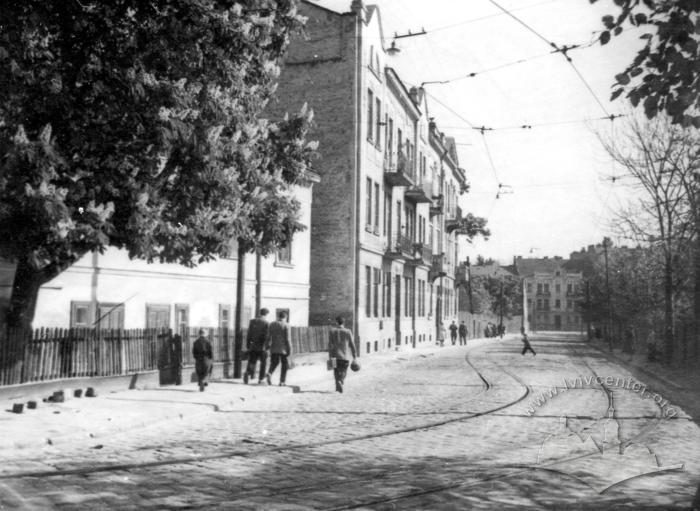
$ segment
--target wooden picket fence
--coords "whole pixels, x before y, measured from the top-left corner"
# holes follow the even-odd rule
[[[4,385],[69,378],[123,375],[168,368],[179,364],[193,365],[192,345],[198,336],[199,327],[192,327],[175,334],[168,329],[140,329],[122,330],[41,328],[28,331],[0,332],[0,385]],[[313,327],[290,327],[291,341],[294,353],[305,353],[323,351],[327,348],[329,326]],[[235,333],[233,329],[205,328],[212,346],[215,363],[234,361]],[[246,333],[244,329],[242,348],[244,354]]]

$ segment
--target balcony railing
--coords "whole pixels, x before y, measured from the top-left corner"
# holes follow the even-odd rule
[[[444,210],[444,197],[441,195],[433,198],[432,204],[431,204],[429,213],[431,217],[442,214]]]
[[[387,150],[383,164],[384,176],[387,183],[391,186],[412,186],[414,183],[413,168],[413,164],[412,160],[408,159],[403,152],[399,151],[398,153],[393,154]]]
[[[417,264],[421,264],[431,266],[433,257],[432,247],[421,243],[416,243],[414,246],[416,258],[415,261]]]
[[[432,203],[432,183],[428,181],[423,181],[407,188],[404,194],[406,200],[416,203]]]
[[[429,273],[429,277],[432,282],[439,277],[443,277],[447,275],[447,257],[443,254],[435,254],[432,258],[431,268]]]
[[[413,258],[414,252],[414,242],[410,237],[400,234],[393,236],[387,249],[388,256],[397,257]]]

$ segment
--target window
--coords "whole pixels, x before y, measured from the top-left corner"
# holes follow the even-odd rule
[[[231,309],[230,305],[224,304],[219,304],[219,328],[227,330],[231,328]]]
[[[376,100],[376,139],[375,143],[377,148],[380,148],[381,140],[381,101],[378,97]]]
[[[185,329],[189,328],[189,305],[185,304],[175,304],[175,327],[177,332],[181,332]]]
[[[530,293],[532,292],[532,285],[531,283],[527,283],[527,292]]]
[[[146,328],[170,328],[170,305],[164,304],[146,304]]]
[[[367,138],[370,142],[373,138],[374,112],[373,110],[374,104],[374,95],[371,89],[368,89],[368,97],[367,102],[368,108],[367,115],[368,119],[367,126]]]
[[[378,183],[374,183],[374,233],[379,235],[380,213],[380,187]]]
[[[572,283],[567,283],[567,293],[572,293]]]
[[[550,284],[546,283],[544,285],[544,291],[545,293],[549,293],[550,292],[549,285]]]
[[[542,293],[543,289],[543,288],[541,283],[537,283],[537,293],[540,294]]]
[[[276,254],[276,262],[280,264],[284,264],[288,265],[291,264],[291,253],[292,249],[291,244],[292,246],[291,239],[287,244],[287,245],[283,247],[279,247]]]
[[[73,301],[71,304],[71,309],[70,328],[85,328],[92,327],[91,308],[91,302],[79,302]]]
[[[371,281],[372,277],[372,268],[368,266],[365,266],[365,313],[367,317],[371,317],[371,305],[372,285]]]
[[[541,299],[537,299],[537,310],[542,310],[543,308],[542,304],[542,300]]]
[[[391,232],[391,194],[385,192],[384,210],[384,214],[383,235],[385,236],[389,236]]]
[[[393,119],[388,118],[386,129],[386,146],[388,154],[389,160],[390,162],[392,158],[393,146]]]
[[[366,180],[366,195],[367,193],[366,202],[366,227],[368,230],[371,229],[372,221],[372,181],[369,177]]]
[[[385,296],[384,300],[385,314],[386,317],[391,317],[391,306],[392,302],[391,289],[391,272],[384,272]]]
[[[556,299],[555,302],[555,307],[556,309],[560,309],[561,307],[561,301],[558,299]]]
[[[124,329],[124,305],[121,303],[118,304],[114,303],[99,303],[97,307],[98,315],[96,322],[97,327],[101,329]]]
[[[403,235],[402,216],[401,218],[402,208],[402,204],[401,200],[396,202],[397,220],[397,229],[396,234],[399,235]]]
[[[373,314],[375,318],[379,316],[379,305],[380,307],[379,298],[379,290],[381,286],[381,271],[378,269],[374,269],[374,275],[373,298]]]
[[[422,280],[419,280],[419,306],[418,315],[422,317],[426,315],[426,282]]]
[[[408,277],[404,277],[404,316],[409,317],[411,312],[410,291],[410,280]]]

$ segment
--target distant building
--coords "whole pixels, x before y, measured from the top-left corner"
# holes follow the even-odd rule
[[[454,140],[441,133],[429,115],[424,90],[407,87],[388,64],[389,54],[384,46],[379,8],[354,0],[348,12],[333,10],[302,0],[299,12],[307,17],[305,36],[293,39],[284,63],[278,93],[281,108],[289,109],[306,102],[314,111],[317,128],[309,137],[319,140],[320,159],[315,163],[323,179],[313,192],[310,324],[326,324],[341,314],[355,333],[363,352],[434,340],[437,323],[457,318],[457,299],[454,282],[457,253],[456,239],[461,214],[456,198],[466,187],[466,177],[458,162]]]
[[[526,329],[534,331],[580,331],[584,328],[581,311],[578,305],[582,290],[583,276],[581,271],[569,268],[569,261],[560,257],[548,258],[529,258],[515,257],[515,266],[518,274],[523,280],[523,306]]]

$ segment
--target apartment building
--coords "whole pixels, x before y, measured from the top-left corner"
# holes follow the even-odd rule
[[[429,116],[426,97],[421,89],[407,88],[390,64],[390,56],[384,49],[379,8],[354,0],[348,12],[335,11],[304,0],[299,11],[307,17],[306,34],[292,41],[282,72],[278,92],[281,110],[305,101],[314,110],[316,129],[309,137],[319,140],[320,159],[315,163],[322,178],[315,189],[311,223],[311,279],[310,324],[327,324],[340,314],[354,330],[363,353],[403,345],[434,341],[438,322],[457,315],[454,279],[460,214],[456,197],[466,188],[466,177],[459,165],[453,139],[444,136]]]
[[[528,258],[516,257],[515,264],[518,273],[523,279],[523,296],[526,324],[526,328],[533,331],[580,331],[584,328],[581,312],[577,302],[582,294],[583,274],[568,267],[568,261],[560,257],[548,258]]]

